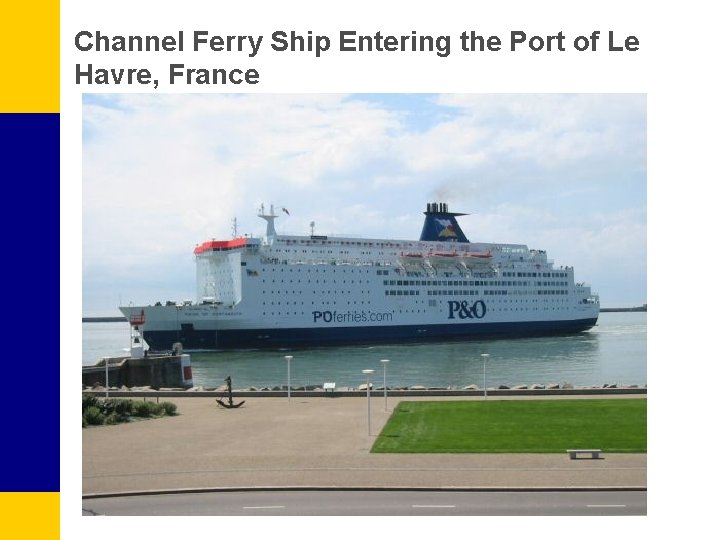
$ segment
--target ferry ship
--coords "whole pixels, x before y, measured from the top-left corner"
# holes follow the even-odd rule
[[[263,238],[243,237],[207,241],[195,247],[197,300],[168,301],[146,306],[120,306],[120,310],[132,326],[142,326],[144,339],[152,350],[165,350],[180,342],[185,349],[251,349],[476,339],[566,334],[584,331],[596,325],[600,307],[599,298],[586,283],[576,283],[573,267],[556,267],[543,250],[529,249],[525,244],[471,243],[460,228],[457,218],[466,214],[450,212],[446,203],[428,203],[419,241],[314,235],[314,222],[309,235],[277,235],[275,228],[276,213],[272,205],[268,213],[262,205],[257,215],[267,223]]]

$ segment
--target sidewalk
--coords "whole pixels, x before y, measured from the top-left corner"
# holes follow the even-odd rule
[[[180,489],[281,487],[300,488],[448,488],[487,489],[510,488],[645,488],[647,483],[647,458],[645,454],[605,454],[602,460],[570,460],[565,454],[370,454],[370,447],[400,398],[388,398],[388,412],[384,411],[383,397],[373,397],[371,401],[372,436],[368,436],[366,399],[357,397],[272,398],[268,397],[246,398],[246,403],[240,409],[222,409],[212,398],[170,398],[178,407],[179,416],[83,430],[83,495]],[[448,398],[405,398],[401,399],[448,399]]]

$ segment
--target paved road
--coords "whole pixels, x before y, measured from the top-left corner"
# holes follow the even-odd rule
[[[530,491],[508,492],[426,491],[328,491],[251,491],[165,494],[100,498],[87,498],[83,500],[83,515],[126,515],[201,516],[213,515],[236,516],[250,515],[255,516],[404,516],[416,515],[431,516],[485,515],[504,516],[522,515],[533,516],[559,516],[582,515],[598,516],[617,515],[647,515],[647,491]]]

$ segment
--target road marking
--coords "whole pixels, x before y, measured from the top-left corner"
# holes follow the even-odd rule
[[[622,504],[590,504],[585,506],[588,508],[618,508],[625,507],[628,505]]]
[[[455,505],[415,505],[415,504],[411,506],[414,508],[454,508],[457,506]]]
[[[285,506],[244,506],[243,509],[278,509],[285,508]]]

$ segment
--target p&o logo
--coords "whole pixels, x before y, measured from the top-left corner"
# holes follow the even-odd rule
[[[448,301],[449,309],[448,319],[453,319],[457,318],[462,319],[480,319],[484,317],[486,313],[486,305],[483,300],[478,300],[471,304],[467,301],[456,301]]]

